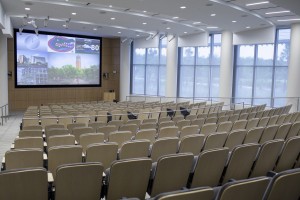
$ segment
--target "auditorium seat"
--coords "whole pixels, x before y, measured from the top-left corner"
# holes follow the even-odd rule
[[[257,126],[258,127],[266,127],[268,123],[270,118],[268,117],[263,117],[261,118],[260,119],[260,120]]]
[[[189,135],[185,136],[180,139],[178,153],[187,153],[189,152],[194,154],[195,156],[199,154],[203,146],[204,142],[205,136],[200,134],[196,134],[192,135]]]
[[[292,123],[287,123],[280,125],[277,131],[275,137],[274,135],[274,139],[282,139],[284,140],[286,138],[289,131],[292,125]]]
[[[200,129],[200,134],[204,134],[206,136],[212,133],[216,132],[217,126],[217,124],[213,123],[206,123],[208,124],[204,124]]]
[[[217,148],[222,148],[224,145],[226,141],[228,134],[225,132],[216,132],[218,133],[213,133],[208,135],[205,140],[203,148],[203,150],[207,150]]]
[[[284,142],[283,140],[279,139],[277,140],[271,140],[264,143],[261,147],[259,151],[255,162],[254,163],[253,168],[251,172],[249,177],[251,178],[261,176],[266,176],[268,171],[272,171],[281,152]]]
[[[232,130],[232,124],[234,124],[230,121],[223,121],[225,122],[220,122],[218,125],[216,132],[230,132],[231,128]]]
[[[249,174],[258,152],[260,145],[256,144],[245,144],[243,145],[239,145],[234,148],[231,153],[230,157],[228,161],[227,167],[225,171],[222,183],[223,184],[227,182],[231,179],[242,180],[240,179],[245,179],[247,178]]]
[[[157,161],[161,156],[171,154],[175,154],[177,153],[179,140],[180,139],[176,138],[172,137],[174,138],[161,138],[155,141],[152,146],[150,156],[152,160],[152,162],[157,162]]]
[[[85,123],[73,123],[71,124],[67,124],[67,129],[71,132],[72,132],[74,128],[88,127],[87,126]]]
[[[118,144],[114,142],[108,142],[106,143],[96,143],[88,145],[86,151],[86,162],[99,162],[103,164],[104,170],[105,170],[110,167],[111,163],[116,160],[117,160]]]
[[[7,200],[48,200],[48,190],[47,173],[46,169],[42,168],[28,168],[30,169],[10,170],[0,172],[0,199]]]
[[[22,126],[22,130],[41,130],[41,132],[43,128],[41,127],[43,126],[37,125],[31,125],[29,126]]]
[[[204,125],[205,119],[206,118],[199,118],[195,119],[191,121],[191,125],[196,125],[200,128],[199,129]]]
[[[76,127],[75,129],[74,127],[71,134],[75,136],[76,141],[79,142],[80,138],[80,137],[82,134],[91,133],[95,133],[94,129],[90,127]]]
[[[111,142],[115,142],[117,143],[119,148],[121,148],[122,144],[127,141],[130,141],[132,137],[132,133],[129,131],[116,131],[111,133],[110,133],[108,137],[108,141]]]
[[[112,120],[108,122],[107,125],[111,125],[116,126],[119,130],[120,126],[121,126],[125,123],[121,120]]]
[[[47,149],[51,149],[49,148],[56,146],[71,145],[75,145],[75,136],[73,135],[58,135],[54,136],[50,136],[48,139],[47,144]]]
[[[223,185],[220,189],[215,200],[258,200],[262,199],[263,196],[268,185],[270,181],[270,178],[266,177],[260,177],[258,178],[254,178],[246,180],[241,180],[229,182]]]
[[[258,124],[260,119],[256,118],[251,118],[253,119],[249,119],[248,121],[245,129],[248,130],[249,130],[253,128],[257,127]]]
[[[247,133],[248,132],[244,129],[238,129],[231,131],[228,135],[228,136],[224,145],[224,147],[228,147],[230,152],[231,151],[238,145],[241,145],[243,142]]]
[[[267,141],[272,140],[273,140],[277,131],[279,127],[279,125],[272,125],[265,127],[265,128],[260,139],[259,143],[262,144]]]
[[[99,133],[104,133],[105,139],[105,140],[109,140],[108,139],[109,134],[113,132],[118,130],[118,127],[110,125],[106,125],[108,126],[105,126],[97,128],[96,132]]]
[[[259,143],[259,141],[261,137],[264,130],[264,128],[262,127],[255,127],[247,131],[246,137],[245,138],[243,142],[243,144],[252,143]]]
[[[187,126],[184,126],[181,130],[179,136],[179,138],[186,137],[184,136],[190,135],[199,134],[200,129],[199,128],[197,125],[191,125]]]
[[[107,192],[104,199],[109,200],[121,199],[124,197],[131,198],[135,197],[141,199],[145,199],[146,192],[149,179],[150,175],[151,165],[152,164],[151,159],[145,158],[141,158],[137,159],[132,159],[118,160],[113,162],[110,168],[106,178],[105,184],[107,187]]]
[[[133,140],[135,141],[130,141],[124,142],[120,148],[118,155],[118,158],[121,159],[140,158],[147,158],[149,154],[150,142],[149,140]]]
[[[146,129],[144,130],[139,130],[134,137],[135,140],[142,140],[144,139],[149,140],[152,145],[155,140],[156,134],[156,129]]]
[[[68,129],[64,128],[54,128],[56,129],[51,129],[46,132],[45,131],[46,138],[45,138],[47,142],[48,140],[48,138],[52,136],[61,135],[69,135],[70,133],[70,131]]]
[[[83,152],[85,153],[88,145],[96,143],[103,143],[104,141],[104,134],[102,133],[84,133],[86,134],[81,134],[79,139],[79,143],[82,147],[83,148]]]
[[[42,137],[43,135],[43,134],[42,130],[20,130],[19,132],[19,136],[20,138],[27,137]]]
[[[274,115],[274,116],[271,115],[269,120],[267,126],[275,125],[279,117],[278,115]]]
[[[192,168],[193,162],[193,154],[189,153],[185,153],[181,154],[166,155],[159,158],[156,165],[154,165],[151,172],[150,183],[148,190],[148,194],[152,197],[164,192],[168,192],[181,189],[181,188],[186,187],[188,180],[189,175]]]
[[[298,168],[299,169],[294,169],[281,172],[275,175],[272,179],[268,186],[267,190],[264,195],[263,200],[299,200],[300,194],[299,186],[300,184],[300,169]]]
[[[44,149],[44,145],[43,138],[41,137],[24,137],[22,138],[16,138],[14,141],[14,149],[33,148]]]
[[[192,172],[192,179],[190,183],[190,188],[195,188],[205,186],[209,186],[214,187],[218,186],[220,180],[222,175],[223,169],[225,168],[226,162],[228,158],[229,150],[228,148],[216,148],[214,149],[206,150],[200,153],[198,157],[197,158],[195,165]]]
[[[49,124],[51,125],[46,125],[44,129],[45,132],[49,131],[50,129],[57,128],[64,128],[64,125],[60,124]]]
[[[241,129],[245,129],[248,121],[246,120],[238,120],[234,122],[232,127],[232,131],[235,130]]]
[[[166,127],[163,127],[159,129],[158,133],[157,138],[175,137],[178,137],[179,133],[179,130],[177,126],[170,126]]]
[[[73,122],[73,116],[71,115],[63,115],[59,117],[58,118],[58,124],[60,124],[64,125],[64,126],[66,129],[68,124],[72,124]]]
[[[286,137],[286,139],[289,139],[290,138],[298,135],[300,131],[300,122],[296,122],[294,123],[293,123]]]
[[[124,124],[126,125],[122,125],[119,129],[119,131],[130,131],[132,134],[132,136],[135,136],[136,132],[137,134],[138,128],[139,126],[135,124]]]
[[[27,148],[29,149],[20,149],[10,150],[5,153],[5,169],[7,170],[18,169],[36,167],[43,167],[43,150],[41,149],[31,149]]]
[[[102,176],[104,169],[101,163],[79,163],[77,164],[72,164],[60,165],[57,169],[55,183],[55,200],[81,200],[85,199],[90,200],[99,200],[101,192],[102,186]]]

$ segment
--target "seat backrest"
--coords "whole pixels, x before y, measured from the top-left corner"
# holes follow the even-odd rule
[[[70,133],[70,131],[68,129],[64,128],[58,128],[56,129],[51,129],[46,132],[45,133],[46,137],[46,141],[48,141],[48,138],[52,136],[61,135],[69,135]]]
[[[27,118],[24,117],[22,120],[22,126],[24,127],[31,126],[35,126],[39,125],[39,118],[35,117],[31,117]]]
[[[220,123],[219,123],[216,131],[219,132],[230,132],[230,131],[232,128],[233,123],[230,121],[225,121]]]
[[[248,113],[242,113],[241,115],[240,113],[239,120],[247,120],[247,119],[249,115]]]
[[[173,126],[169,127],[164,127],[159,130],[158,134],[158,138],[171,137],[178,137],[178,132],[179,134],[178,130],[179,131],[177,126]]]
[[[292,123],[291,120],[293,116],[293,113],[288,113],[290,114],[287,114],[283,122],[284,123]]]
[[[58,135],[56,136],[52,136],[48,138],[47,144],[47,148],[49,149],[54,146],[71,145],[75,145],[75,136],[73,135]]]
[[[284,139],[282,140],[286,139],[287,136],[290,129],[292,125],[292,123],[287,123],[280,125],[278,129],[274,138],[275,139]]]
[[[281,114],[276,122],[276,124],[280,125],[284,123],[285,117],[286,119],[287,114],[282,114],[282,116]]]
[[[109,143],[100,143],[88,145],[86,151],[86,162],[101,162],[105,170],[110,167],[111,163],[117,159],[118,145],[117,143],[107,142]]]
[[[129,131],[115,131],[117,132],[110,133],[109,136],[108,141],[111,142],[116,142],[118,145],[120,149],[122,145],[122,144],[127,141],[130,141],[132,136],[132,133]]]
[[[260,119],[258,118],[253,118],[249,120],[248,121],[248,122],[246,126],[246,130],[249,130],[253,128],[257,127],[258,124]]]
[[[138,126],[140,125],[142,120],[138,119],[131,119],[133,120],[129,120],[125,123],[128,124],[134,124]]]
[[[94,129],[90,127],[76,127],[78,128],[74,128],[72,131],[72,135],[74,135],[76,140],[76,141],[80,141],[80,137],[82,134],[91,133],[95,133]]]
[[[234,122],[232,128],[232,130],[243,129],[245,129],[248,121],[246,120],[238,120]]]
[[[124,125],[119,128],[119,131],[129,131],[133,134],[131,135],[134,136],[138,130],[138,125],[134,124],[126,124]]]
[[[292,123],[299,121],[297,120],[299,117],[299,112],[294,112],[290,120],[291,124]]]
[[[179,139],[177,138],[162,138],[155,141],[152,146],[151,153],[151,158],[153,162],[155,162],[157,161],[159,157],[164,156],[162,155],[174,154],[177,152]]]
[[[181,116],[176,116],[172,118],[172,122],[173,121],[176,123],[180,121],[184,120],[184,116],[180,115]],[[179,114],[181,112],[179,111],[178,111]],[[176,113],[177,113],[177,112],[176,112]]]
[[[249,113],[247,120],[248,119],[249,120],[255,118],[255,117],[257,113],[258,112],[253,112]]]
[[[124,121],[120,120],[112,120],[108,122],[107,125],[112,125],[118,127],[118,128],[124,124]]]
[[[71,132],[74,130],[72,129],[79,128],[83,128],[88,126],[84,123],[70,123],[72,124],[67,124],[67,129]]]
[[[199,134],[199,130],[200,131],[198,126],[196,125],[191,125],[183,127],[181,131],[180,130],[180,134],[179,137],[181,138],[186,136],[189,135]]]
[[[251,143],[258,143],[261,137],[264,130],[264,128],[262,127],[256,127],[254,128],[253,128],[249,130],[248,131],[245,138],[243,142],[244,144]]]
[[[17,149],[30,148],[34,148],[43,149],[44,146],[42,145],[44,144],[43,139],[42,137],[24,137],[22,138],[16,138],[14,142],[14,148]]]
[[[68,124],[72,124],[73,122],[73,116],[71,115],[63,115],[59,117],[58,118],[58,124],[63,124],[66,129]]]
[[[203,150],[205,150],[217,148],[222,148],[224,145],[226,141],[228,134],[225,132],[216,132],[218,133],[209,134],[206,138],[204,144]]]
[[[205,121],[205,119],[203,118],[199,118],[195,119],[191,121],[191,125],[197,125],[200,129],[202,127]]]
[[[272,140],[273,140],[279,127],[279,125],[270,125],[272,126],[267,126],[264,130],[260,139],[259,143],[262,144],[267,141]]]
[[[182,138],[181,139],[179,144],[179,148],[178,153],[187,153],[189,152],[194,154],[192,155],[196,155],[195,156],[199,154],[203,146],[204,142],[205,136],[201,134],[195,134],[193,135],[189,135]]]
[[[194,199],[209,200],[213,199],[213,195],[214,193],[212,188],[206,187],[201,187],[203,188],[198,188],[186,190],[182,190],[171,192],[163,193],[156,196],[153,200],[173,200]]]
[[[186,187],[189,175],[192,168],[193,162],[193,154],[187,153],[182,154],[176,154],[163,156],[158,159],[157,164],[155,168],[151,173],[151,177],[153,177],[153,182],[150,191],[150,196],[156,196],[156,195],[164,192],[168,192],[181,189],[181,188]]]
[[[201,128],[200,130],[200,134],[204,134],[206,136],[212,133],[216,132],[217,126],[215,123],[206,123],[208,124],[204,124]]]
[[[247,200],[262,199],[265,191],[270,181],[270,178],[266,177],[258,177],[260,178],[255,178],[244,180],[230,182],[223,185],[218,194],[216,198],[216,200],[241,200],[239,199]]]
[[[228,120],[234,123],[236,121],[239,119],[239,114],[233,114],[235,115],[231,115]]]
[[[80,135],[79,144],[82,146],[84,154],[86,151],[86,149],[88,145],[96,143],[103,143],[104,141],[104,134],[102,133],[85,133]]]
[[[150,143],[150,141],[146,140],[136,140],[132,141],[128,141],[123,143],[120,149],[119,154],[119,159],[124,159],[148,157],[149,153]]]
[[[300,122],[296,122],[294,123],[293,123],[286,137],[286,139],[289,139],[290,138],[298,135],[300,131]]]
[[[158,124],[158,129],[164,128],[165,127],[175,126],[175,122],[173,121],[165,121],[167,122],[162,122]]]
[[[266,176],[267,174],[267,172],[272,171],[275,165],[279,155],[282,149],[284,142],[284,140],[280,139],[276,140],[274,140],[268,141],[263,144],[260,149],[256,160],[253,167],[250,177]]]
[[[197,120],[197,115],[189,114],[191,115],[186,116],[186,118],[184,119],[191,121],[195,120],[196,118]]]
[[[179,131],[183,130],[181,129],[187,126],[191,126],[190,125],[191,122],[188,120],[181,120],[177,122],[176,125],[178,127]]]
[[[147,189],[149,179],[150,175],[151,165],[152,164],[151,159],[145,158],[141,158],[137,159],[130,159],[120,160],[113,162],[110,168],[110,172],[108,178],[108,186],[106,198],[108,200],[120,199],[123,197],[129,197],[127,198],[135,197],[140,199],[144,199]]]
[[[96,132],[99,133],[104,133],[105,139],[105,140],[109,140],[108,139],[109,134],[113,132],[118,130],[118,127],[117,127],[113,125],[106,125],[108,126],[99,127]]]
[[[279,173],[273,177],[263,198],[263,200],[275,200],[279,199],[298,200],[300,195],[299,184],[300,186],[300,168],[296,168],[298,169],[294,169],[285,171]]]
[[[238,145],[242,144],[244,140],[247,133],[247,130],[246,130],[240,129],[242,130],[237,130],[231,131],[228,135],[227,139],[224,145],[224,147],[228,147],[231,152],[233,149],[234,148]]]
[[[300,151],[300,136],[296,136],[290,138],[285,141],[281,154],[274,169],[274,171],[279,172],[290,169],[292,169],[299,155]]]
[[[205,124],[210,123],[217,123],[218,118],[216,117],[208,117],[210,118],[206,118],[205,123]]]
[[[63,164],[81,163],[82,161],[82,147],[79,145],[68,145],[64,146],[56,146],[48,149],[48,169],[53,175],[54,181],[56,176],[56,171],[57,167]]]
[[[96,130],[100,127],[106,126],[106,123],[104,122],[92,122],[88,124],[88,127],[92,127],[96,133]]]
[[[278,115],[273,115],[275,116],[271,116],[269,120],[267,125],[270,126],[271,125],[275,125],[279,117]]]
[[[11,199],[12,200],[48,200],[48,188],[47,173],[46,169],[40,168],[29,168],[31,169],[9,170],[0,172],[0,199],[7,200]]]
[[[25,168],[38,167],[43,167],[43,150],[41,149],[18,149],[16,150],[10,150],[5,153],[5,166],[6,170],[17,169]]]
[[[40,130],[20,130],[19,132],[19,136],[20,138],[27,137],[41,137],[43,136],[43,132]]]
[[[44,126],[51,125],[56,125],[57,123],[57,116],[53,115],[51,115],[47,116],[41,117],[41,125],[44,129],[46,127]]]
[[[157,119],[145,119],[143,120],[141,125],[147,123],[157,123]]]
[[[268,117],[263,117],[261,118],[260,119],[260,120],[257,126],[258,127],[266,127],[268,123],[270,118]]]
[[[49,131],[49,130],[54,128],[54,129],[58,128],[62,129],[60,128],[64,128],[64,125],[60,124],[49,124],[51,125],[47,125],[44,127],[45,131],[45,132]]]
[[[25,128],[23,125],[22,130],[41,130],[42,132],[42,126],[38,125],[33,125],[29,126],[25,126]]]
[[[151,145],[155,140],[156,133],[156,129],[144,129],[146,130],[141,130],[136,133],[135,140],[141,140],[145,139],[150,141]]]
[[[218,119],[217,123],[219,124],[223,122],[227,122],[229,120],[229,116],[225,115],[226,116],[220,116]]]
[[[243,144],[245,145],[240,145],[235,147],[232,152],[229,159],[226,171],[224,175],[222,183],[224,184],[224,183],[228,182],[229,179],[234,179],[238,180],[245,179],[247,178],[250,172],[252,166],[255,159],[260,146],[261,145],[255,144]]]
[[[201,152],[197,159],[193,172],[193,179],[192,179],[190,187],[193,188],[205,186],[208,186],[213,187],[218,186],[220,180],[228,158],[229,150],[228,148],[218,148],[214,149],[206,150],[202,152]]]
[[[76,116],[75,119],[76,123],[84,123],[85,125],[86,126],[87,126],[90,120],[90,115],[88,114],[80,114]]]
[[[149,129],[156,129],[157,128],[157,124],[155,123],[144,123],[142,124],[141,124],[139,128],[140,130]]]
[[[102,175],[104,170],[103,166],[99,163],[82,163],[78,164],[74,164],[62,165],[57,168],[55,184],[55,200],[66,200],[95,199],[100,199],[101,190],[102,186]]]

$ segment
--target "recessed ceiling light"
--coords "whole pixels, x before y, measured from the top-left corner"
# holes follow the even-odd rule
[[[29,11],[32,10],[28,7],[26,7],[25,10]]]
[[[70,0],[65,0],[67,2]]]
[[[148,23],[144,22],[141,24],[145,25]]]
[[[173,19],[178,19],[180,17],[175,16],[177,17],[173,17]]]
[[[109,5],[110,8],[112,8],[112,5]]]
[[[141,35],[136,35],[138,37]]]
[[[287,19],[277,20],[278,22],[282,22],[295,21],[300,21],[300,18],[296,18],[292,19]]]
[[[97,31],[97,28],[93,28],[94,31]]]
[[[183,9],[186,9],[186,6],[182,6],[179,8]]]
[[[143,13],[146,13],[148,11],[144,10]]]
[[[247,25],[246,29],[250,29],[252,27],[248,26]]]
[[[64,27],[66,27],[66,24],[61,25]]]
[[[187,34],[189,32],[184,32],[184,34]]]
[[[165,29],[169,30],[172,28],[168,27]]]
[[[265,13],[266,15],[277,14],[285,13],[289,13],[291,11],[279,11],[275,12],[269,12]]]
[[[211,14],[212,17],[216,16],[216,14]]]
[[[232,22],[234,23],[238,22],[234,20]]]
[[[76,15],[78,13],[73,12],[72,15]]]
[[[118,34],[121,34],[121,32],[118,32]]]
[[[200,22],[193,22],[194,25],[202,23]]]
[[[217,29],[219,27],[211,26],[209,27],[206,28],[208,29]]]
[[[252,6],[264,4],[268,4],[270,2],[268,1],[264,1],[262,2],[258,2],[254,3],[246,4],[246,6]]]
[[[111,20],[115,20],[115,18],[111,18]]]

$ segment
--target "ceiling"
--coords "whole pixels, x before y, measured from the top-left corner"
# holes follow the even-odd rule
[[[292,23],[296,22],[300,22],[300,0],[272,0],[268,3],[250,6],[246,6],[246,4],[259,2],[264,0],[0,0],[7,15],[11,16],[12,23],[14,28],[35,29],[29,22],[34,19],[39,31],[51,31],[81,34],[94,36],[111,37],[122,37],[133,38],[149,36],[149,34],[166,33],[180,35],[192,34],[205,31],[212,32],[218,32],[225,30],[236,32],[272,26],[288,26]],[[277,12],[280,11],[287,11],[284,13],[277,13],[265,14],[272,12]],[[290,19],[297,19],[294,21],[277,21],[280,20],[288,20]],[[187,8],[180,8],[183,6]]]

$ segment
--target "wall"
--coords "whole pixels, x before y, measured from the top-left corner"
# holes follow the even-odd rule
[[[2,33],[0,33],[0,106],[2,106],[8,103],[8,86],[7,79],[8,81],[7,74],[7,40],[5,36],[4,37]]]
[[[120,63],[120,39],[113,39],[103,38],[102,47],[102,73],[109,73],[109,79],[102,79],[102,87],[75,88],[33,88],[31,89],[15,88],[14,63],[14,40],[9,38],[7,44],[8,58],[8,71],[11,71],[13,75],[12,77],[8,79],[8,88],[9,102],[10,110],[25,110],[28,106],[35,105],[45,105],[49,103],[72,102],[96,101],[103,99],[103,93],[113,89],[116,93],[116,98],[119,99]],[[117,74],[113,74],[113,70],[116,70]]]

